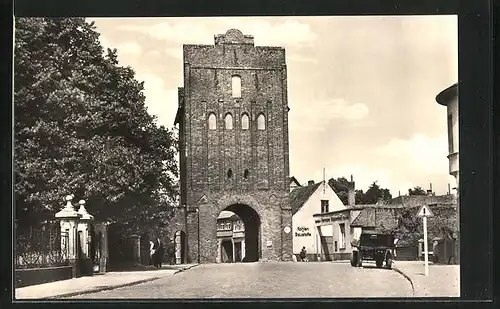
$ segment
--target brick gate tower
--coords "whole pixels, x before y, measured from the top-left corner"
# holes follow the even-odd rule
[[[221,211],[228,210],[238,214],[245,226],[245,261],[270,260],[290,260],[292,255],[291,211],[287,201],[288,193],[287,180],[289,176],[289,157],[287,80],[284,48],[254,46],[253,36],[244,35],[238,30],[233,29],[215,36],[215,45],[183,45],[184,73],[184,87],[179,89],[179,103],[175,123],[179,125],[180,179],[180,201],[187,230],[187,251],[188,261],[206,263],[219,261],[216,225],[217,218]]]

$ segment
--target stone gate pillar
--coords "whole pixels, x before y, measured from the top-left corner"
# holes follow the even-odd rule
[[[71,202],[73,198],[73,195],[69,195],[65,197],[66,202],[66,206],[62,210],[55,214],[55,217],[60,220],[61,244],[61,253],[64,259],[68,260],[70,266],[72,266],[72,276],[76,277],[80,275],[80,267],[78,259],[78,252],[77,239],[78,233],[77,228],[79,220],[81,216],[74,208]]]
[[[98,247],[99,253],[99,273],[105,273],[106,271],[109,257],[108,250],[108,246],[107,227],[108,223],[106,222],[101,222],[94,225],[95,237],[100,237],[99,241],[96,242],[99,244],[99,249]]]
[[[85,201],[80,199],[79,203],[80,207],[77,213],[81,216],[77,226],[78,233],[78,237],[81,253],[81,275],[93,275],[93,262],[91,256],[91,237],[90,229],[91,225],[94,220],[94,216],[90,215],[87,211],[85,207]]]

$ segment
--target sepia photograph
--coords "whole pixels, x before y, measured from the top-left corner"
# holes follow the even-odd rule
[[[147,18],[15,17],[13,58],[14,300],[52,300],[155,299],[166,300],[243,299],[373,298],[460,297],[459,124],[458,15],[169,17]]]

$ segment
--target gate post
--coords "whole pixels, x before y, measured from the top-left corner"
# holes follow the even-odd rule
[[[73,198],[73,195],[69,195],[65,197],[66,202],[66,206],[62,210],[55,214],[55,217],[60,220],[61,244],[61,253],[64,259],[68,260],[70,266],[72,266],[72,277],[78,277],[80,274],[80,266],[78,262],[78,256],[77,239],[78,235],[77,228],[78,222],[81,215],[75,211],[73,206],[71,202]]]
[[[85,201],[80,199],[79,203],[80,207],[78,211],[80,218],[77,227],[79,237],[79,241],[81,252],[81,271],[82,275],[93,275],[93,263],[91,257],[91,241],[90,225],[94,219],[94,216],[90,215],[87,211],[85,207]]]
[[[94,224],[94,229],[95,233],[94,237],[98,237],[100,238],[95,240],[97,244],[99,244],[98,250],[99,254],[98,259],[99,257],[98,265],[99,273],[105,273],[107,270],[107,266],[109,257],[108,248],[108,237],[107,228],[108,222],[102,222]]]

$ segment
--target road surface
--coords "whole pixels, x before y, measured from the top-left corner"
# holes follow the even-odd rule
[[[276,262],[262,263],[215,264],[206,264],[195,267],[187,271],[142,284],[89,294],[71,297],[74,299],[101,299],[105,298],[126,299],[142,298],[165,299],[261,298],[297,298],[386,297],[413,297],[411,285],[404,277],[392,270],[379,269],[367,263],[363,268],[351,267],[349,263],[317,262],[302,263],[284,262]]]

